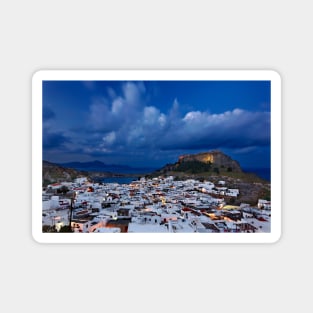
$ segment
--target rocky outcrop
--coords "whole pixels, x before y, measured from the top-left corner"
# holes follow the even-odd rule
[[[232,159],[231,158],[220,151],[215,150],[209,152],[194,154],[189,154],[180,156],[178,160],[178,163],[188,162],[199,161],[197,162],[207,163],[207,164],[211,163],[213,167],[223,168],[227,169],[231,169],[232,172],[242,172],[241,168],[238,162]]]

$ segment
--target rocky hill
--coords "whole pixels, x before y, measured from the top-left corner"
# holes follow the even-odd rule
[[[186,179],[190,178],[201,179],[212,179],[215,177],[219,179],[227,177],[244,181],[249,183],[254,182],[268,183],[270,182],[261,178],[254,173],[243,171],[239,163],[231,158],[231,157],[219,151],[214,150],[209,152],[203,153],[183,155],[178,158],[177,162],[166,165],[157,171],[153,172],[151,176],[155,177],[161,175],[170,176],[168,175],[174,176],[178,179]]]
[[[210,165],[214,168],[227,169],[228,171],[237,172],[242,172],[242,171],[238,162],[234,160],[230,157],[219,151],[214,150],[209,152],[194,154],[183,155],[179,157],[177,164],[178,168],[181,164],[188,162],[199,162]]]
[[[88,173],[83,171],[78,171],[74,169],[62,167],[56,164],[47,161],[43,161],[42,174],[42,182],[43,186],[45,186],[52,183],[64,181],[71,181],[78,177],[87,176],[88,176]]]
[[[204,153],[183,155],[179,157],[177,162],[173,164],[168,164],[158,171],[164,174],[171,172],[193,174],[209,173],[213,174],[228,173],[242,173],[242,170],[238,162],[230,158],[230,157],[219,151],[213,151]]]

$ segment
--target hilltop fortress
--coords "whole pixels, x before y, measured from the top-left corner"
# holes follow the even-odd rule
[[[241,168],[238,162],[232,159],[231,158],[220,151],[216,150],[213,150],[213,151],[195,154],[191,154],[183,155],[179,156],[178,163],[197,161],[204,163],[211,163],[211,164],[221,168],[221,167],[228,168],[232,168],[232,171],[237,172],[242,172]]]

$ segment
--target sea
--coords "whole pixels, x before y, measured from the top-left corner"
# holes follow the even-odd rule
[[[253,173],[262,178],[268,181],[271,181],[271,168],[243,168],[243,170],[244,172]]]
[[[138,180],[138,178],[134,177],[105,177],[98,180],[104,183],[112,183],[125,184],[129,184],[133,181]]]
[[[271,169],[269,168],[243,168],[243,170],[244,172],[253,173],[262,178],[270,182],[271,180]],[[135,181],[139,178],[133,176],[131,177],[105,177],[98,180],[104,183],[112,183],[125,184],[129,184],[133,181]]]

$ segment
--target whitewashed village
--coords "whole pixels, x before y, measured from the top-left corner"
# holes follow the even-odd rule
[[[77,178],[71,182],[60,182],[49,185],[43,189],[42,196],[43,204],[42,218],[43,232],[60,232],[64,231],[78,233],[146,233],[223,233],[227,232],[236,233],[258,233],[271,231],[271,202],[260,198],[255,206],[244,203],[235,206],[224,199],[237,198],[240,193],[239,189],[228,188],[227,183],[222,180],[215,184],[209,181],[200,181],[195,179],[177,180],[172,176],[148,179],[143,177],[128,184],[90,182],[86,177]],[[56,192],[64,189],[64,193]]]

